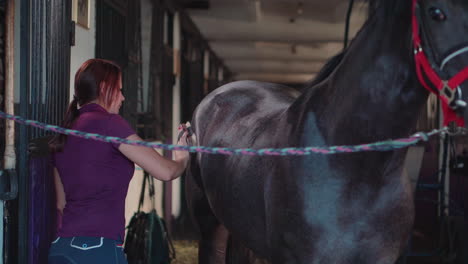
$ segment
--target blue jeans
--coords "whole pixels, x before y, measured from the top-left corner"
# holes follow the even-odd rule
[[[49,251],[48,264],[99,264],[103,263],[116,264],[128,264],[123,251],[122,242],[110,239],[99,237],[60,237],[53,241]]]

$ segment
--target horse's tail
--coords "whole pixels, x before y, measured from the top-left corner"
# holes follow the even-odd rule
[[[195,181],[199,188],[200,186],[201,188],[200,169],[199,165],[197,161],[197,153],[192,151],[189,155],[189,161],[186,170],[187,177],[192,177]],[[195,131],[196,130],[192,127],[190,122],[186,122],[186,128],[188,132],[187,143],[188,146],[197,146],[198,144],[198,140]]]
[[[189,161],[187,167],[185,171],[185,175],[184,179],[185,183],[184,185],[186,200],[190,217],[195,225],[199,228],[198,221],[199,215],[197,218],[196,209],[198,204],[202,201],[206,201],[206,196],[205,198],[203,184],[201,178],[201,171],[199,161],[198,163],[197,153],[191,152],[189,156]],[[193,132],[187,145],[195,146],[198,144],[196,134]],[[192,130],[195,131],[195,129]]]
[[[185,124],[181,124],[178,129],[182,128],[178,135],[177,141],[179,141],[183,134],[186,132],[188,133],[187,136],[187,143],[189,146],[193,146],[197,144],[197,139],[193,129],[190,122],[186,122]]]

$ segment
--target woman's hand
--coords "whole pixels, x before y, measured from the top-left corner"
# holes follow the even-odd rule
[[[178,130],[179,130],[179,134],[182,133],[182,134],[179,138],[177,145],[186,146],[188,146],[190,141],[189,131],[190,127],[190,123],[188,122],[184,124],[180,124]],[[189,158],[189,152],[184,150],[179,150],[181,151],[174,151],[174,159],[177,161],[182,163],[184,168],[187,166]]]
[[[180,177],[184,171],[188,163],[189,157],[189,152],[184,150],[182,151],[173,151],[173,159],[169,159],[161,155],[153,149],[141,146],[137,146],[126,144],[120,144],[119,149],[126,157],[138,165],[158,180],[169,181]],[[187,131],[184,131],[177,144],[187,146]],[[127,139],[141,141],[142,139],[135,134],[128,136]],[[186,123],[185,126],[190,126],[190,123]],[[182,126],[180,130],[183,131]]]

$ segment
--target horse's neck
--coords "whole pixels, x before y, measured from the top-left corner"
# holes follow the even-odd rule
[[[406,136],[415,125],[419,113],[427,98],[427,93],[420,86],[417,80],[412,57],[411,46],[410,22],[408,18],[408,25],[400,31],[393,28],[386,28],[371,21],[356,37],[340,64],[327,80],[305,92],[294,107],[299,109],[302,122],[316,122],[327,144],[355,144],[377,140]],[[303,128],[314,126],[313,124],[304,124]]]

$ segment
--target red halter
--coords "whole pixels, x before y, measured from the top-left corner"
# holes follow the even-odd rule
[[[442,103],[442,108],[444,116],[444,120],[443,124],[444,126],[453,121],[459,126],[464,127],[464,121],[463,117],[458,115],[454,110],[456,107],[457,94],[459,87],[459,85],[468,79],[468,67],[465,68],[449,80],[442,80],[431,66],[427,57],[422,48],[417,17],[416,15],[417,3],[418,0],[413,0],[412,15],[413,39],[417,75],[420,82],[425,88],[431,92],[436,94],[439,99]],[[438,93],[429,87],[424,78],[424,74],[436,89],[437,87]]]

